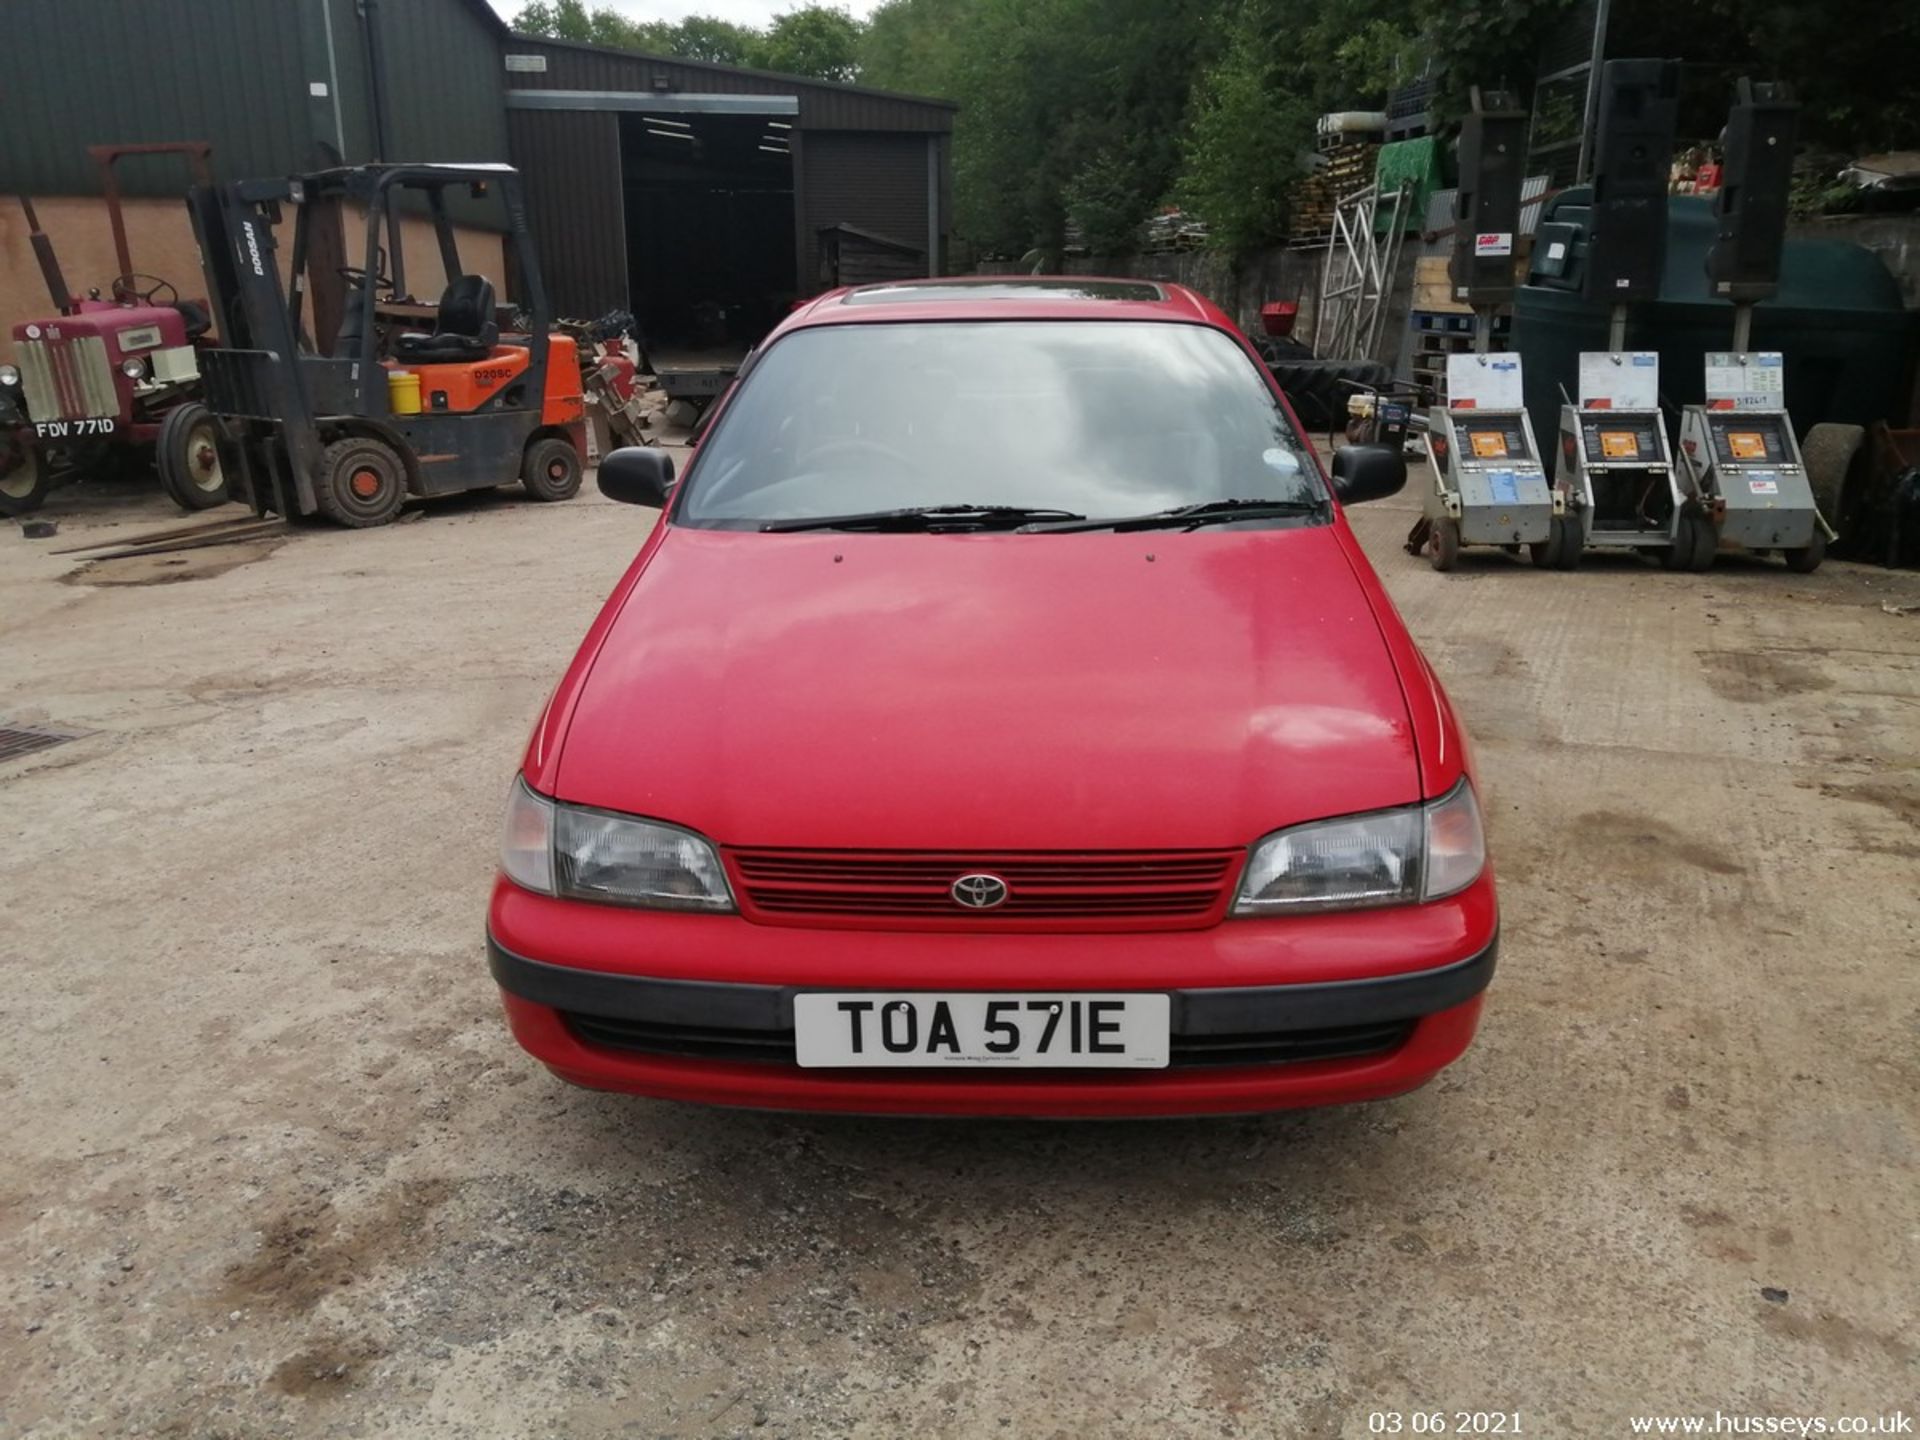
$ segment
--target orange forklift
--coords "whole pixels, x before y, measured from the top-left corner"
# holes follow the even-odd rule
[[[569,499],[580,487],[586,448],[581,374],[574,338],[551,331],[551,317],[516,171],[506,165],[376,164],[282,178],[193,187],[188,202],[224,344],[203,360],[206,401],[218,422],[221,466],[237,494],[259,514],[322,515],[351,528],[386,524],[410,496],[434,497],[518,482],[537,500]],[[524,320],[497,305],[493,282],[461,263],[451,202],[501,211]],[[430,221],[444,278],[437,306],[411,298],[403,254],[403,219]],[[344,224],[363,220],[363,263],[345,266]],[[294,230],[284,285],[276,235],[291,210]]]

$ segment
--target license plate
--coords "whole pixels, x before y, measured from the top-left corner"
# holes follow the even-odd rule
[[[37,437],[43,440],[59,440],[111,435],[116,429],[117,421],[114,417],[36,422],[34,426]]]
[[[1171,999],[1162,993],[861,993],[801,993],[794,1000],[797,1062],[801,1067],[1164,1068],[1168,1063]]]

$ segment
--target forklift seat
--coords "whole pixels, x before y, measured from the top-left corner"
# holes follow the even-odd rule
[[[488,358],[498,339],[493,285],[484,276],[465,274],[449,284],[439,303],[434,332],[430,334],[403,333],[394,349],[398,359],[431,362],[473,361]]]

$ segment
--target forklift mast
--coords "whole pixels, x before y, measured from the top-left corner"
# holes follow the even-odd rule
[[[195,186],[188,194],[189,211],[224,345],[208,355],[204,368],[209,405],[217,416],[277,423],[284,439],[291,474],[269,474],[275,509],[282,514],[307,513],[314,505],[310,478],[321,452],[305,361],[281,285],[275,253],[281,202],[293,199],[298,182],[284,179]],[[288,485],[301,508],[289,509]]]

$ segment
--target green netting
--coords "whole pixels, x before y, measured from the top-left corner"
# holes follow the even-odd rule
[[[1403,212],[1406,230],[1416,230],[1424,223],[1428,202],[1433,192],[1441,187],[1437,137],[1426,136],[1382,145],[1377,162],[1376,179],[1383,198],[1404,181],[1413,185],[1411,203]],[[1376,229],[1385,231],[1385,220],[1383,215],[1376,220]]]

